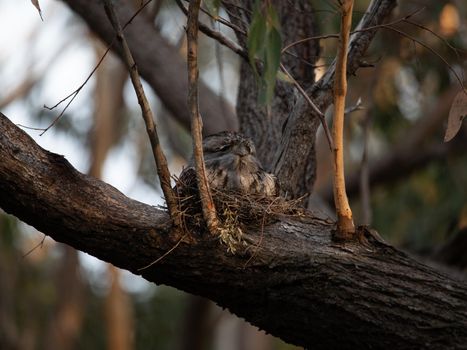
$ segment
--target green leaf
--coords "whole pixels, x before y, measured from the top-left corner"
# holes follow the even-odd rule
[[[218,16],[221,0],[204,0],[204,2],[206,6],[208,12],[212,17],[217,18]]]
[[[265,100],[268,105],[273,98],[276,81],[276,76],[279,68],[280,62],[282,43],[281,36],[279,32],[276,28],[272,28],[268,33],[266,46],[265,53],[265,65],[264,76],[266,87],[266,91]]]
[[[259,103],[268,104],[272,101],[279,66],[280,62],[282,43],[280,32],[280,24],[279,17],[275,9],[272,5],[268,4],[266,8],[262,5],[260,1],[256,1],[253,12],[252,20],[248,34],[247,43],[248,52],[250,64],[252,67],[258,84],[259,94]],[[257,69],[257,59],[263,64],[262,68],[261,77]]]
[[[258,7],[256,7],[253,14],[253,18],[248,32],[247,44],[248,52],[250,63],[253,68],[255,75],[259,75],[256,69],[256,57],[262,59],[265,44],[266,36],[266,20],[261,14]]]
[[[279,31],[280,31],[280,22],[278,14],[274,6],[270,5],[269,5],[267,9],[267,15],[266,15],[269,28],[274,28]]]

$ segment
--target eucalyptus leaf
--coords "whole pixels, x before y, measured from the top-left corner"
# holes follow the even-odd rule
[[[212,17],[217,18],[218,18],[219,9],[221,4],[221,0],[204,0],[204,5],[205,3],[208,12]]]

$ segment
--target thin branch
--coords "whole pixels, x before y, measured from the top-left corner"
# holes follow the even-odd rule
[[[246,36],[247,34],[247,32],[241,28],[231,22],[220,16],[215,17],[213,16],[207,11],[201,7],[200,10],[208,16],[213,20],[226,26],[230,28],[234,31],[241,34]],[[177,0],[176,0],[177,2],[179,1]]]
[[[187,30],[187,53],[188,75],[189,86],[188,93],[188,102],[191,118],[191,129],[193,141],[193,153],[199,191],[203,214],[205,220],[209,231],[212,235],[216,234],[218,226],[219,226],[215,207],[207,179],[202,146],[202,119],[199,111],[198,98],[198,76],[199,74],[197,61],[198,57],[198,17],[201,0],[195,0],[190,3],[188,11]]]
[[[210,37],[230,49],[235,53],[239,55],[243,58],[248,61],[249,59],[248,52],[239,45],[225,36],[221,32],[213,30],[204,24],[198,21],[198,26],[199,30],[209,37]],[[178,6],[187,17],[188,15],[188,9],[182,4],[181,0],[175,0]]]
[[[117,38],[120,42],[123,53],[123,58],[129,70],[131,80],[135,90],[136,95],[142,111],[142,115],[145,123],[148,136],[149,137],[161,185],[167,204],[170,215],[176,226],[179,226],[178,208],[176,198],[170,184],[170,173],[168,168],[167,161],[160,144],[154,119],[149,103],[145,95],[137,67],[125,38],[123,32],[121,25],[117,16],[111,0],[104,0],[104,5],[106,13],[117,35]]]
[[[57,107],[62,103],[67,100],[71,97],[71,98],[60,113],[52,122],[49,126],[44,129],[39,129],[44,131],[38,135],[41,136],[56,124],[63,115],[70,105],[74,100],[90,79],[99,67],[106,56],[110,50],[113,44],[113,41],[108,47],[96,65],[88,76],[82,84],[78,88],[51,107],[44,105],[44,108],[51,110],[55,109]]]
[[[329,146],[332,152],[333,148],[333,140],[329,130],[329,128],[326,121],[325,116],[311,99],[305,91],[297,81],[293,77],[288,71],[282,63],[280,63],[280,67],[283,72],[290,78],[292,82],[302,95],[315,112],[319,117],[329,145]]]
[[[344,123],[345,101],[347,90],[347,56],[353,9],[353,0],[345,0],[341,2],[341,29],[340,40],[337,53],[337,58],[334,85],[334,110],[333,129],[334,151],[333,173],[334,183],[333,187],[334,191],[334,199],[337,217],[337,230],[335,236],[338,239],[342,239],[347,240],[355,237],[356,234],[351,209],[349,205],[345,187],[344,162],[344,144],[343,139]]]
[[[332,34],[316,36],[304,38],[291,43],[286,46],[282,49],[282,53],[286,52],[292,47],[308,41],[325,39],[332,38],[338,39],[340,34]],[[414,16],[423,10],[423,8],[416,10],[402,18],[396,20],[386,24],[387,25],[392,25],[408,21],[408,19]],[[368,27],[350,32],[350,34],[381,28],[381,25],[377,25]]]
[[[183,235],[177,242],[177,243],[162,255],[158,258],[147,265],[138,269],[138,271],[141,271],[147,269],[152,266],[156,264],[166,257],[167,256],[177,248],[186,236],[187,235]]]
[[[327,34],[329,35],[324,35],[308,37],[298,40],[287,45],[281,50],[281,53],[284,53],[294,46],[310,41],[315,40],[325,39],[332,38],[338,39],[339,38],[339,34]]]
[[[209,37],[215,40],[243,58],[246,62],[250,63],[248,51],[227,37],[219,31],[213,29],[198,21],[199,30]],[[283,50],[281,52],[296,58],[308,65],[314,68],[320,67],[313,64],[294,53]],[[180,0],[175,0],[177,4],[182,11],[186,15],[188,14],[188,10],[184,7]],[[258,71],[262,71],[259,68]],[[259,60],[256,62],[260,62]]]
[[[68,95],[51,107],[44,105],[43,107],[49,110],[53,110],[54,109],[67,100],[70,99],[68,102],[59,114],[52,122],[48,127],[44,128],[37,128],[22,126],[32,130],[40,130],[43,132],[38,135],[41,136],[51,128],[59,121],[73,101],[88,82],[95,72],[100,66],[102,62],[112,47],[115,42],[116,36],[107,47],[107,48],[102,56],[83,83],[76,89]],[[138,14],[153,0],[148,0],[142,4],[140,8],[136,11],[128,21],[124,24],[123,29],[125,29]]]
[[[428,50],[436,56],[441,60],[443,61],[443,62],[453,74],[461,87],[465,92],[466,89],[463,83],[462,79],[454,69],[444,57],[442,56],[435,50],[428,45],[412,36],[400,30],[389,25],[386,25],[382,24],[381,27],[382,28],[388,29],[393,31],[397,33],[402,36],[406,37],[410,39],[414,42],[422,46]]]
[[[38,248],[42,248],[45,240],[47,236],[44,233],[43,237],[39,243],[37,244],[27,252],[21,256],[24,258],[27,257],[29,255]]]
[[[465,52],[467,51],[456,47],[449,43],[449,41],[444,38],[440,35],[434,31],[418,23],[412,21],[408,19],[405,19],[404,22],[423,30],[427,31],[440,40],[453,51],[455,52],[457,57],[460,59],[459,55],[459,51]]]

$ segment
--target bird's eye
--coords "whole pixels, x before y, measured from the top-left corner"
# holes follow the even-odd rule
[[[227,144],[220,146],[217,150],[218,152],[222,152],[227,151],[230,147],[230,145],[228,144]]]

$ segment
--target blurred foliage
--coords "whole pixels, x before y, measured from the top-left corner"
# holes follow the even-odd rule
[[[134,299],[135,315],[135,325],[136,349],[156,349],[167,350],[174,349],[178,346],[179,339],[182,334],[181,330],[181,326],[186,308],[186,295],[182,292],[170,287],[163,286],[159,286],[153,296],[148,300],[142,300]]]
[[[148,349],[168,350],[177,348],[180,332],[180,325],[184,315],[186,295],[185,294],[173,288],[163,286],[159,286],[154,290],[150,289],[131,296],[134,309],[134,339],[135,349],[139,349],[143,350]],[[82,349],[104,349],[106,342],[106,325],[102,320],[105,295],[92,295],[88,302],[85,322],[77,348]]]
[[[383,236],[387,237],[397,246],[404,247],[412,251],[423,252],[431,251],[436,247],[443,244],[459,220],[461,211],[466,202],[467,194],[467,157],[463,156],[452,159],[447,159],[437,163],[431,164],[426,168],[408,177],[404,181],[388,187],[378,187],[374,192],[372,198],[372,206],[374,213],[374,224]]]
[[[37,245],[41,238],[33,242],[24,232],[24,228],[17,219],[0,211],[0,348],[6,349],[27,348],[31,345],[35,348],[40,348],[41,342],[39,335],[46,332],[47,322],[50,311],[57,300],[57,295],[52,283],[47,283],[52,280],[55,258],[46,252],[48,244],[44,244],[44,249],[38,248],[38,254],[32,259],[23,255],[28,251],[25,246]]]
[[[259,102],[265,104],[270,104],[272,100],[274,93],[276,78],[280,63],[282,42],[280,25],[280,21],[277,12],[271,3],[256,1],[250,27],[248,33],[247,45],[250,64],[253,68],[259,89]],[[262,70],[261,75],[258,71],[257,66],[258,62],[262,62]]]

